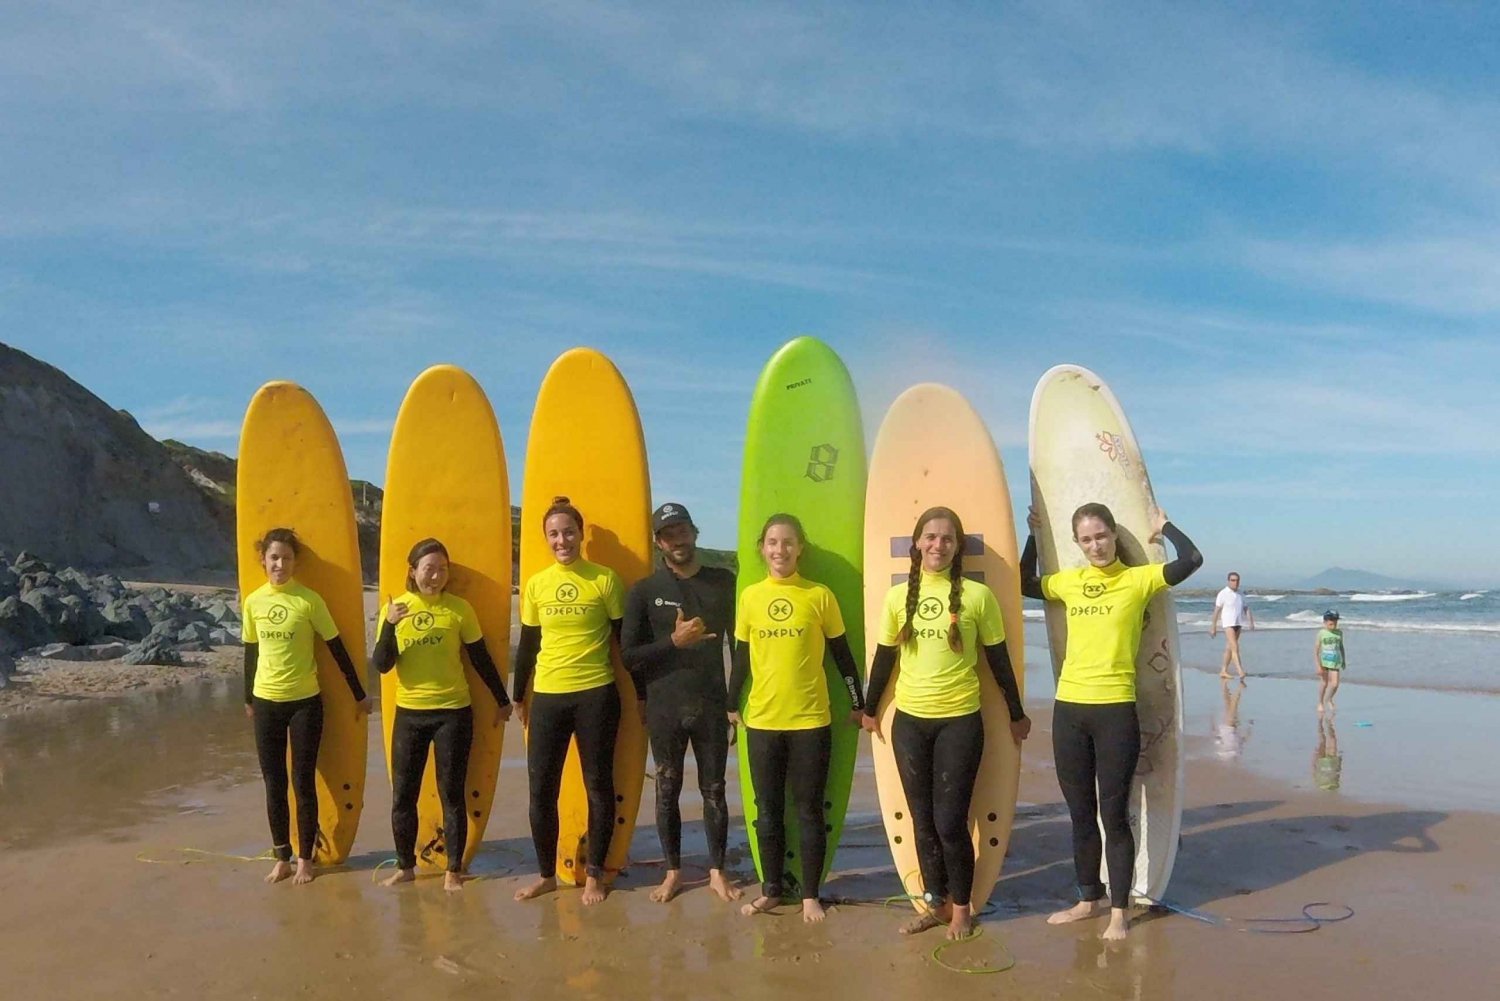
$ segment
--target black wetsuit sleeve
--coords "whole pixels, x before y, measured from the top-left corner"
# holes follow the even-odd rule
[[[620,635],[620,646],[622,661],[631,674],[636,677],[638,691],[644,700],[645,688],[644,682],[649,669],[661,663],[675,649],[670,634],[664,638],[654,639],[654,632],[649,616],[649,601],[644,588],[638,585],[630,591],[626,601],[623,623]]]
[[[1018,721],[1026,717],[1013,667],[1006,644],[1002,642],[984,647],[985,658],[997,684],[1003,693],[1011,721]]]
[[[749,645],[744,641],[736,641],[732,655],[732,667],[728,685],[728,704],[730,712],[738,712],[744,687],[750,682],[751,674]]]
[[[852,709],[856,711],[862,711],[865,705],[858,672],[858,667],[845,634],[827,640],[827,647],[837,667],[851,699]]]
[[[376,643],[371,658],[372,662],[380,674],[388,673],[395,665],[398,657],[398,649],[394,625],[387,619],[382,617]]]
[[[356,702],[363,702],[367,696],[356,669],[348,652],[340,637],[336,636],[326,642],[332,656],[348,684]]]
[[[1028,597],[1045,600],[1038,571],[1038,560],[1036,539],[1034,535],[1028,535],[1020,560],[1019,569],[1022,594]]]
[[[518,645],[513,683],[514,698],[519,701],[524,701],[527,696],[527,690],[534,670],[542,639],[540,626],[522,625]]]
[[[870,669],[869,684],[866,694],[864,714],[874,717],[878,712],[880,700],[892,674],[897,661],[897,647],[878,643]]]
[[[258,661],[258,642],[246,642],[243,644],[244,650],[244,700],[246,705],[252,704],[254,686]]]
[[[490,655],[484,640],[480,639],[464,645],[475,671],[493,696],[497,704],[502,707],[510,704],[510,699],[505,690],[496,665]]]
[[[1203,562],[1203,556],[1192,541],[1173,524],[1169,522],[1164,525],[1162,533],[1172,544],[1177,554],[1176,558],[1164,567],[1164,579],[1169,586],[1175,586],[1183,581],[1200,568]]]

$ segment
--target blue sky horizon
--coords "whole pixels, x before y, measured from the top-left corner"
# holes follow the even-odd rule
[[[969,396],[989,424],[1024,509],[1027,408],[1036,379],[1062,361],[1089,366],[1110,382],[1132,419],[1163,505],[1207,554],[1202,587],[1239,568],[1248,585],[1290,583],[1335,565],[1468,587],[1500,583],[1476,516],[1500,487],[1500,354],[1498,11],[1482,7],[1243,5],[938,4],[917,12],[899,4],[268,4],[245,10],[151,1],[0,10],[0,339],[59,367],[154,434],[233,454],[245,404],[261,382],[288,377],[309,387],[336,423],[352,475],[381,482],[390,427],[406,385],[429,364],[452,361],[479,377],[498,413],[517,489],[531,404],[550,360],[579,343],[609,353],[633,386],[646,431],[656,495],[689,504],[712,546],[731,547],[745,415],[758,370],[781,343],[803,332],[825,339],[847,361],[861,395],[869,441],[894,396],[916,381],[944,381]]]

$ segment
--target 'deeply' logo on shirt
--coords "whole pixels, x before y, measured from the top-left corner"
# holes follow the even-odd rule
[[[415,630],[421,632],[425,632],[433,627],[435,619],[432,613],[428,611],[423,611],[413,616],[412,624]]]
[[[1084,584],[1082,590],[1085,597],[1091,600],[1096,600],[1106,592],[1107,587],[1104,583],[1094,582]]]
[[[273,625],[281,625],[285,623],[289,616],[289,609],[282,605],[274,605],[269,610],[267,614],[267,620]]]
[[[920,600],[917,611],[919,618],[926,620],[937,619],[943,612],[943,603],[937,598],[930,597]]]
[[[556,600],[565,604],[570,604],[574,602],[578,599],[578,590],[575,584],[565,582],[559,585],[555,594]]]
[[[789,619],[793,613],[793,607],[789,600],[782,598],[777,598],[772,601],[768,607],[768,615],[774,621],[783,622]]]
[[[585,616],[589,610],[589,606],[576,604],[580,596],[578,587],[574,583],[565,581],[559,584],[555,592],[555,604],[545,606],[542,611],[545,615],[554,617],[563,616]]]

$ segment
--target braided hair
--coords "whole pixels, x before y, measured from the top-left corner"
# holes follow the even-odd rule
[[[926,509],[919,517],[913,532],[905,604],[906,616],[897,639],[898,645],[904,645],[913,639],[913,624],[918,611],[921,574],[921,554],[916,545],[929,521],[941,519],[947,520],[952,524],[956,537],[956,548],[949,570],[951,580],[948,605],[949,618],[948,645],[953,652],[963,652],[963,641],[960,626],[960,617],[962,605],[963,575],[962,562],[966,537],[961,520],[955,512],[945,506]]]

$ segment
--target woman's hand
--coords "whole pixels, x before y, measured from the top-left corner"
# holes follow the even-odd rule
[[[865,717],[863,710],[855,709],[850,712],[848,719],[849,724],[857,729],[863,728],[863,721]]]
[[[252,703],[245,703],[245,714],[247,718],[253,720],[254,718],[254,708]]]
[[[732,711],[727,713],[728,722],[732,725],[738,727],[743,725],[741,718],[740,713],[736,711]]]
[[[529,727],[529,706],[528,702],[523,700],[513,702],[516,716],[524,729]]]
[[[1010,721],[1010,730],[1012,738],[1019,748],[1025,739],[1026,740],[1030,733],[1032,724],[1029,717],[1022,716],[1022,719]]]
[[[860,724],[863,729],[875,737],[884,742],[884,738],[879,717],[873,715],[861,714]]]
[[[494,725],[498,726],[502,723],[509,721],[513,715],[514,707],[514,703],[506,703],[498,706],[495,718]]]
[[[404,602],[393,602],[388,605],[386,620],[393,625],[397,624],[409,614],[409,606]]]
[[[360,719],[367,715],[372,711],[373,703],[373,698],[367,695],[363,700],[356,702],[356,718]]]
[[[1151,533],[1148,541],[1157,543],[1161,538],[1164,527],[1169,520],[1165,511],[1158,507],[1153,507],[1149,514]]]
[[[1042,521],[1034,505],[1029,505],[1026,521],[1029,529],[1033,535],[1037,535],[1042,530]]]

